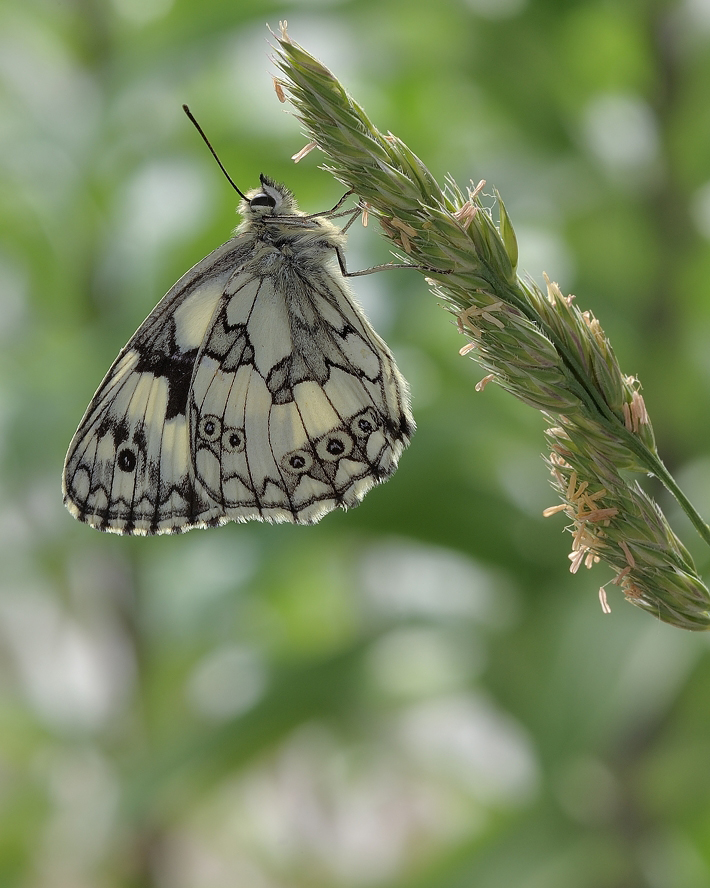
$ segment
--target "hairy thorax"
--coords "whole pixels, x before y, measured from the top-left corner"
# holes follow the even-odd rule
[[[264,223],[254,227],[253,232],[259,247],[254,256],[260,272],[273,275],[295,274],[302,275],[311,275],[323,269],[324,262],[330,266],[336,250],[341,247],[345,239],[340,230],[326,220],[312,219],[300,224],[286,224]]]

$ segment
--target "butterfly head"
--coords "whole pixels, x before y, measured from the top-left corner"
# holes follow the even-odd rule
[[[261,173],[260,179],[261,186],[246,193],[245,217],[250,218],[260,218],[266,216],[273,216],[290,215],[295,211],[296,205],[292,193],[283,185],[275,182],[270,178]]]

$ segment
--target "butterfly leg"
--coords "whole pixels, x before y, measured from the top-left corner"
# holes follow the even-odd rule
[[[319,215],[324,215],[329,217],[333,216],[336,212],[354,192],[354,189],[349,189],[340,199],[333,208]]]
[[[301,217],[304,219],[310,219],[319,217],[336,218],[340,216],[347,215],[354,211],[348,210],[338,214],[337,211],[354,192],[355,190],[351,189],[346,192],[332,208],[326,211],[308,214]],[[357,213],[358,215],[361,209],[357,208]]]
[[[341,230],[343,234],[347,232],[350,227],[359,216],[364,213],[363,205],[360,203],[358,203],[354,210],[350,210],[343,213],[338,214],[338,216],[346,215],[350,214],[351,217]]]
[[[393,269],[411,269],[429,272],[439,274],[451,274],[453,270],[449,269],[442,269],[431,266],[420,264],[396,263],[392,262],[380,264],[369,268],[357,271],[348,271],[344,253],[340,247],[336,246],[334,248],[340,269],[344,278],[361,276],[381,271]]]

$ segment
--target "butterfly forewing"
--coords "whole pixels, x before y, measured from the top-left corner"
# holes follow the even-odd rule
[[[236,263],[244,262],[244,244],[226,243],[187,273],[156,307],[119,355],[91,402],[68,451],[63,478],[66,503],[74,516],[104,530],[140,533],[167,531],[191,522],[196,506],[186,420],[186,404],[196,356],[210,321]]]
[[[100,529],[122,533],[162,533],[250,519],[312,523],[334,508],[356,506],[373,485],[391,475],[414,429],[406,386],[385,343],[377,336],[354,301],[341,274],[330,260],[344,236],[324,217],[307,221],[297,211],[267,223],[268,211],[255,201],[258,211],[245,204],[246,220],[234,237],[187,273],[157,306],[117,358],[92,401],[70,447],[64,470],[65,501],[74,516]],[[263,190],[290,200],[289,191],[262,179]]]

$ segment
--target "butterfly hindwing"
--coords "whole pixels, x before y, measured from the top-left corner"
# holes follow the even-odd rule
[[[234,294],[218,309],[199,356],[190,396],[190,436],[197,480],[234,520],[259,519],[311,523],[336,506],[355,506],[371,486],[390,475],[414,427],[406,399],[406,387],[385,345],[374,333],[347,293],[328,273],[312,274],[307,282],[295,272],[277,283],[289,296],[284,300],[273,277],[263,276],[256,287],[247,273],[228,287]]]

